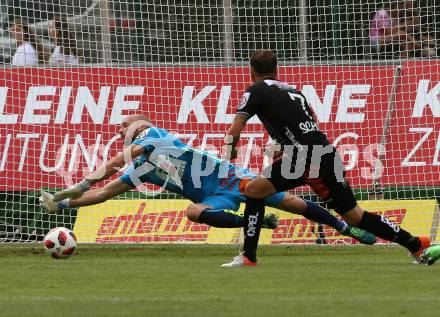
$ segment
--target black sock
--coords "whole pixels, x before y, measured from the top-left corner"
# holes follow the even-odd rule
[[[347,223],[341,221],[337,218],[331,214],[325,209],[313,202],[305,200],[307,207],[303,214],[304,217],[315,222],[322,224],[328,225],[334,228],[339,232],[343,230]]]
[[[227,212],[223,210],[211,209],[206,209],[201,212],[198,218],[198,222],[207,224],[214,227],[223,228],[236,228],[244,226],[244,219],[243,217],[233,213]]]
[[[420,240],[416,237],[413,236],[408,232],[398,226],[385,217],[365,211],[361,220],[357,226],[358,227],[376,235],[376,236],[389,241],[397,243],[407,248],[411,252],[417,252],[420,248]]]
[[[256,262],[256,252],[257,250],[259,237],[263,220],[265,209],[265,203],[264,199],[255,199],[247,197],[246,201],[246,205],[244,213],[244,236],[245,234],[243,249],[245,256],[251,261]]]

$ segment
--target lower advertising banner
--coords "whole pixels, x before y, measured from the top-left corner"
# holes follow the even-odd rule
[[[237,243],[240,236],[240,230],[214,228],[207,225],[195,223],[187,219],[185,215],[185,209],[191,202],[187,200],[155,199],[149,200],[113,200],[100,204],[79,209],[74,229],[79,242],[93,243],[114,242],[122,242],[171,243],[201,243],[224,244]]]
[[[242,230],[238,228],[228,229],[211,227],[207,225],[195,223],[187,219],[184,211],[191,201],[185,200],[157,199],[149,200],[113,200],[97,205],[86,207],[80,207],[74,229],[80,243],[188,243],[211,244],[236,244],[242,242]],[[415,235],[425,235],[430,236],[432,241],[440,241],[440,234],[437,229],[439,224],[439,213],[436,200],[382,200],[380,201],[359,201],[360,206],[371,212],[383,215]],[[263,229],[260,238],[260,244],[269,244],[276,245],[301,243],[306,244],[315,244],[318,238],[329,244],[337,244],[356,243],[353,239],[343,236],[331,228],[326,226],[321,227],[300,216],[285,212],[272,208],[266,208],[266,212],[276,213],[280,221],[279,226],[275,230]],[[378,243],[387,243],[379,238]]]

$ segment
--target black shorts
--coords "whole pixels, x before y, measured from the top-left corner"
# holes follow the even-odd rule
[[[278,192],[284,191],[308,184],[312,189],[322,200],[326,201],[331,200],[332,207],[340,214],[344,214],[355,207],[357,204],[354,194],[348,182],[345,178],[345,169],[339,154],[335,150],[331,153],[326,154],[321,157],[320,167],[311,163],[310,155],[307,155],[307,161],[301,165],[305,167],[301,170],[295,171],[295,167],[302,164],[296,162],[297,156],[295,155],[291,160],[285,156],[266,168],[263,172],[263,176],[271,182]]]

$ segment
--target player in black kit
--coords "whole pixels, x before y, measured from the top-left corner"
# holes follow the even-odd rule
[[[231,151],[231,160],[237,156],[235,148],[248,119],[255,115],[260,119],[272,139],[280,145],[280,151],[274,155],[274,163],[266,168],[260,176],[248,183],[245,190],[246,200],[244,233],[245,237],[243,252],[229,263],[222,265],[228,267],[256,265],[256,253],[261,225],[264,214],[264,198],[274,193],[291,189],[307,184],[324,200],[330,201],[335,210],[342,216],[347,223],[370,232],[383,239],[397,243],[407,248],[418,261],[420,254],[430,245],[429,237],[415,237],[385,217],[367,212],[358,206],[352,190],[345,178],[345,170],[341,159],[335,148],[329,142],[325,134],[320,131],[305,97],[291,86],[277,80],[277,58],[271,50],[261,50],[253,53],[250,59],[251,72],[253,83],[245,92],[239,106],[234,120],[227,133],[226,142]]]

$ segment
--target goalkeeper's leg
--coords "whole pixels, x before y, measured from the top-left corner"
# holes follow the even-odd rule
[[[235,210],[238,209],[238,204],[235,208],[230,205],[219,204],[211,205],[194,203],[188,206],[186,210],[186,216],[192,221],[209,225],[213,227],[224,228],[240,228],[244,226],[244,216]],[[278,217],[270,213],[264,216],[262,227],[269,229],[275,229],[278,225]]]

